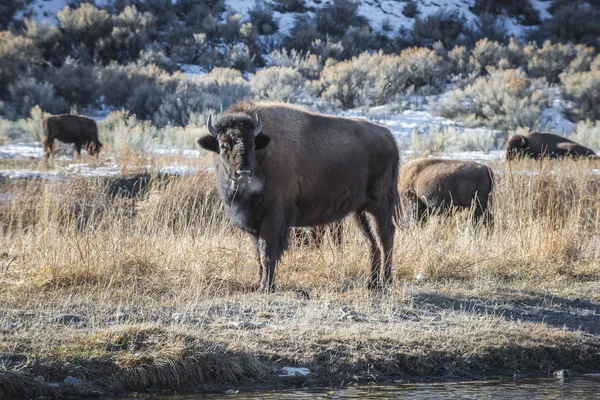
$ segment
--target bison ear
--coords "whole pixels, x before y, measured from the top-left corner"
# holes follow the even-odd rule
[[[218,140],[214,137],[210,135],[201,136],[197,143],[199,144],[201,148],[214,152],[218,154],[219,152],[219,145]]]
[[[255,149],[259,150],[264,148],[270,143],[271,139],[270,137],[262,133],[259,133],[255,138]]]

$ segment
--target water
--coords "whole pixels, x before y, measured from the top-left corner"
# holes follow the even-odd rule
[[[347,388],[321,388],[279,391],[250,391],[228,394],[223,392],[219,393],[209,393],[181,396],[152,397],[161,400],[196,400],[203,399],[218,400],[225,399],[244,400],[257,399],[272,400],[303,399],[307,400],[318,399],[360,399],[364,398],[375,399],[485,399],[501,400],[506,399],[578,399],[600,399],[600,377],[581,377],[572,379],[525,379],[506,382],[492,381],[402,384],[375,386],[362,386]]]

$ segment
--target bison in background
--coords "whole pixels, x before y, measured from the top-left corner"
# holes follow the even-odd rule
[[[490,196],[493,189],[493,172],[489,167],[472,161],[445,160],[439,159],[418,159],[403,165],[400,170],[399,186],[402,194],[415,207],[417,220],[425,220],[431,212],[446,212],[452,207],[464,209],[474,206],[474,217],[476,222],[485,217],[483,221],[487,224],[493,223],[493,218],[489,210]]]
[[[74,150],[76,156],[81,156],[81,148],[85,148],[88,153],[93,156],[98,154],[102,146],[98,138],[98,131],[96,123],[93,119],[85,116],[68,114],[60,114],[46,117],[43,122],[43,126],[45,138],[43,142],[44,151],[47,159],[53,156],[54,152],[54,140],[58,140],[64,143],[72,143]]]
[[[388,129],[364,120],[344,118],[313,113],[282,103],[242,101],[231,106],[214,126],[210,117],[207,123],[209,134],[198,139],[200,146],[217,154],[215,172],[218,192],[224,201],[226,213],[238,227],[249,234],[256,248],[258,263],[258,288],[268,292],[274,288],[275,268],[288,244],[290,227],[306,227],[324,225],[340,220],[350,213],[355,213],[361,229],[371,244],[371,268],[369,288],[376,288],[380,282],[387,283],[392,281],[392,255],[395,223],[401,215],[397,185],[399,154],[394,138]]]
[[[507,159],[511,160],[518,157],[527,157],[539,159],[545,157],[555,158],[570,157],[578,158],[583,157],[598,158],[592,150],[568,139],[554,134],[534,132],[527,135],[514,135],[507,141]]]

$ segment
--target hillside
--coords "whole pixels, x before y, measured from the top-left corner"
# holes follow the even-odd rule
[[[416,19],[403,15],[403,10],[408,1],[396,0],[359,0],[359,14],[367,18],[370,26],[376,31],[386,34],[400,31],[401,29],[412,30]],[[456,12],[464,16],[469,24],[475,24],[479,18],[470,9],[475,5],[475,0],[449,0],[445,1],[433,0],[415,0],[418,12],[417,17],[426,18],[441,11]],[[27,17],[33,18],[39,23],[57,24],[56,13],[73,2],[68,0],[35,0],[23,11],[18,13],[15,18],[20,19]],[[288,34],[297,17],[303,15],[312,16],[322,8],[331,4],[332,0],[304,0],[304,6],[307,11],[303,12],[273,12],[274,19],[278,22],[278,32],[280,36]],[[504,14],[497,16],[510,35],[520,39],[529,27],[523,25],[517,17]],[[254,0],[225,0],[226,7],[235,12],[242,14],[242,21],[249,20],[249,12],[258,2]],[[551,16],[547,11],[552,2],[541,0],[530,0],[531,4],[543,21]],[[114,4],[114,0],[96,0],[89,2],[100,8],[105,8]],[[273,0],[265,4],[274,4]],[[174,4],[179,0],[173,0]]]

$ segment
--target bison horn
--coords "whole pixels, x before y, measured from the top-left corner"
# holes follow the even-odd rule
[[[218,132],[214,127],[212,124],[212,114],[210,114],[207,121],[207,126],[208,130],[211,135],[212,136],[216,138],[218,137]]]
[[[262,121],[260,117],[257,112],[256,117],[256,125],[253,131],[255,137],[262,132]]]
[[[524,146],[526,145],[526,141],[524,137],[521,135],[520,134],[521,145]]]

